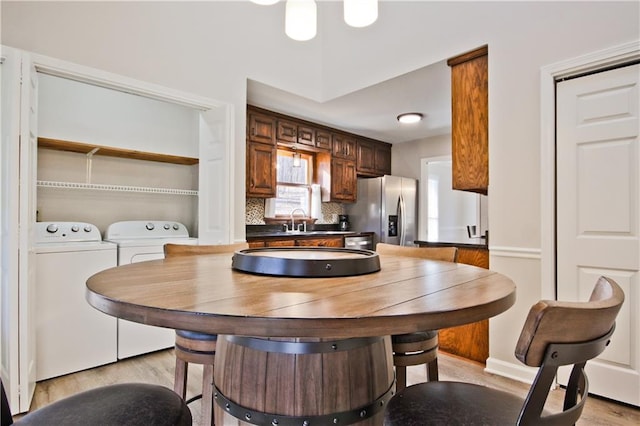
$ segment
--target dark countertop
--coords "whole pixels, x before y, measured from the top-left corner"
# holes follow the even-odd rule
[[[420,246],[435,247],[458,247],[463,248],[484,249],[488,249],[488,244],[486,238],[462,238],[455,241],[451,240],[444,241],[428,240],[415,240],[414,243]]]
[[[370,232],[340,231],[338,224],[330,224],[326,225],[313,225],[307,227],[307,232],[284,232],[281,225],[246,225],[246,237],[247,241],[254,239],[273,238],[289,238],[312,237],[354,236],[374,235]]]

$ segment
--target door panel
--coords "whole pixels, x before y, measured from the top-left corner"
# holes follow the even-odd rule
[[[640,318],[637,314],[640,310],[640,157],[638,143],[640,131],[638,90],[640,65],[633,65],[561,82],[557,86],[557,206],[557,296],[559,300],[582,301],[588,300],[592,288],[600,274],[610,277],[623,287],[626,299],[618,318],[612,342],[600,358],[586,364],[592,393],[640,406]],[[569,371],[564,370],[558,374],[560,383],[566,383]]]

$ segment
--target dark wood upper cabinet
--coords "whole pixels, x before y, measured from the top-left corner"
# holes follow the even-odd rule
[[[343,134],[332,134],[332,153],[334,157],[346,159],[356,161],[356,141],[354,138],[347,136]]]
[[[254,111],[248,110],[247,137],[247,141],[267,144],[276,145],[276,124],[277,122],[275,118],[269,115]]]
[[[253,106],[247,106],[247,138],[246,197],[272,198],[276,196],[276,187],[277,147],[281,146],[313,153],[316,159],[316,168],[314,182],[322,185],[322,201],[345,202],[355,202],[357,195],[357,176],[369,177],[380,176],[391,173],[391,144],[362,137]]]
[[[297,124],[293,122],[279,119],[277,122],[277,142],[286,143],[297,143]]]
[[[391,145],[386,143],[366,140],[357,140],[357,175],[365,177],[376,177],[391,174]]]
[[[316,130],[313,128],[308,126],[298,125],[297,128],[297,143],[313,147],[317,146],[316,145]]]
[[[276,146],[261,143],[247,142],[246,167],[246,196],[260,198],[272,198],[276,196],[277,150]]]
[[[336,157],[328,153],[317,153],[317,159],[318,177],[322,190],[322,202],[355,202],[357,198],[357,185],[356,166],[355,161]]]
[[[331,132],[323,130],[317,130],[315,137],[315,143],[317,148],[322,150],[331,151],[332,145]]]
[[[452,173],[453,189],[476,192],[487,195],[489,178],[488,159],[488,46],[480,48],[448,60],[448,64],[451,68],[452,104]]]

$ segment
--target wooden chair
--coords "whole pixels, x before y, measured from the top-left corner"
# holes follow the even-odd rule
[[[176,361],[174,385],[174,391],[189,403],[202,397],[202,425],[213,425],[213,374],[217,335],[184,330],[176,330],[175,349]],[[229,253],[248,248],[247,242],[228,245],[195,245],[165,244],[164,249],[165,258],[210,254]],[[193,363],[203,365],[203,373],[202,394],[186,400],[188,363]]]
[[[407,366],[426,364],[427,368],[427,380],[432,381],[438,381],[437,351],[438,347],[438,332],[433,330],[391,336],[394,364],[396,371],[396,388],[398,392],[406,387],[406,370]],[[380,254],[385,254],[455,262],[457,258],[457,247],[417,247],[399,246],[382,243],[378,243],[375,250]]]
[[[393,397],[386,408],[384,424],[388,426],[400,425],[404,426],[437,424],[458,425],[508,425],[574,425],[580,416],[588,395],[588,382],[584,369],[586,362],[602,353],[610,341],[615,325],[615,320],[624,300],[624,292],[613,280],[602,277],[596,283],[589,302],[573,302],[541,301],[531,307],[515,349],[515,357],[528,366],[539,367],[537,375],[525,400],[506,392],[470,383],[450,382],[428,382],[408,387]],[[574,364],[567,386],[562,411],[550,413],[543,408],[559,366]]]
[[[183,400],[168,388],[156,385],[136,383],[110,385],[90,390],[57,401],[20,417],[14,423],[3,384],[1,388],[2,405],[1,410],[1,426],[17,425],[30,426],[43,426],[54,425],[77,426],[93,425],[110,426],[145,426],[149,425],[166,426],[183,426],[192,425],[192,417],[189,409]]]

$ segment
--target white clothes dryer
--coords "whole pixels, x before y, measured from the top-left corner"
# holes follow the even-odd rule
[[[117,265],[117,245],[102,241],[100,231],[93,224],[78,222],[37,222],[34,252],[36,256],[35,304],[36,338],[36,380],[42,380],[102,365],[116,361],[117,329],[116,319],[93,308],[85,299],[87,279],[94,274]]]
[[[164,244],[171,243],[197,245],[198,239],[190,237],[186,226],[182,223],[170,221],[145,220],[147,221],[127,221],[117,222],[109,225],[105,233],[104,240],[118,244],[118,265],[122,265],[164,258]],[[173,347],[175,340],[175,333],[173,329],[151,326],[120,319],[118,319],[118,360],[150,352]]]

